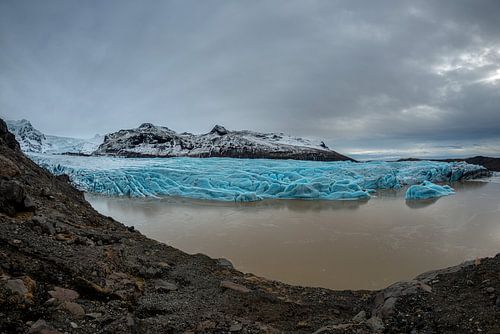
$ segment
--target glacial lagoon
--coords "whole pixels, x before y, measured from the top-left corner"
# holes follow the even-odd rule
[[[176,197],[148,198],[115,197],[87,194],[87,199],[97,210],[126,224],[133,225],[145,235],[191,253],[205,253],[212,257],[229,259],[238,270],[294,284],[325,287],[335,289],[378,289],[400,280],[410,279],[425,271],[458,264],[462,261],[497,254],[500,243],[500,183],[467,181],[452,184],[456,195],[434,199],[415,201],[404,201],[405,189],[380,191],[369,200],[360,201],[272,200],[244,203],[197,200]]]
[[[483,171],[482,167],[468,164],[422,161],[400,162],[325,162],[203,158],[135,159],[54,155],[30,155],[35,161],[55,174],[68,174],[75,185],[85,192],[88,200],[99,212],[133,226],[146,235],[189,253],[203,253],[216,258],[228,258],[238,270],[294,284],[341,289],[380,289],[396,281],[410,279],[422,272],[457,264],[467,259],[495,255],[500,244],[500,184],[497,178],[458,181],[469,175]]]

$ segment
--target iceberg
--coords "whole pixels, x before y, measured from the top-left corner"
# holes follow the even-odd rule
[[[443,185],[443,186],[435,184],[429,181],[425,181],[419,185],[413,185],[408,188],[406,192],[405,199],[408,200],[420,200],[440,197],[455,194],[454,189],[447,185]]]
[[[93,156],[78,156],[35,154],[29,154],[34,161],[54,174],[67,174],[74,185],[83,191],[115,196],[153,197],[166,196],[177,196],[201,199],[245,202],[266,199],[353,200],[368,200],[378,189],[400,189],[406,186],[420,184],[426,181],[441,183],[452,182],[483,173],[487,170],[481,166],[458,162],[413,161],[401,162],[369,162],[359,163],[348,161],[329,162],[261,159],[203,158],[128,158]]]

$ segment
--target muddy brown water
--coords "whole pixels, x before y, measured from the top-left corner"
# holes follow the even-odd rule
[[[133,225],[145,235],[190,253],[204,253],[212,257],[230,259],[238,270],[293,284],[340,289],[378,289],[400,280],[410,279],[422,272],[453,265],[477,257],[491,256],[500,251],[500,184],[472,181],[454,184],[456,195],[429,201],[405,202],[403,191],[385,191],[366,202],[352,201],[335,202],[327,201],[276,200],[250,203],[226,203],[175,198],[149,199],[107,197],[87,194],[86,199],[100,212],[128,225]]]

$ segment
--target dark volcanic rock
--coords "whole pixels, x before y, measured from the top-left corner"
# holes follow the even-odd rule
[[[0,119],[0,145],[4,145],[11,149],[15,151],[20,151],[20,146],[18,142],[16,140],[14,135],[8,131],[7,125],[6,124],[4,120]]]
[[[228,134],[229,132],[226,128],[220,125],[215,125],[213,129],[209,132],[211,133],[215,133],[221,136],[224,135]]]
[[[261,133],[249,131],[230,131],[220,125],[216,125],[209,133],[198,135],[187,133],[178,133],[168,128],[154,125],[150,123],[145,123],[135,129],[123,130],[106,135],[104,141],[93,154],[100,155],[115,155],[129,157],[178,157],[182,156],[197,157],[261,158],[280,159],[311,160],[331,161],[346,160],[354,160],[330,149],[322,142],[314,142],[310,140],[288,136],[280,133]]]
[[[15,181],[0,179],[0,211],[12,216],[18,212],[23,211],[34,211],[35,205],[31,199],[26,195],[23,187]]]

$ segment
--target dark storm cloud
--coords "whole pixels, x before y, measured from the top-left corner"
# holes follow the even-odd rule
[[[435,141],[479,143],[484,147],[500,141],[500,22],[497,17],[500,7],[499,1],[156,1],[12,1],[0,2],[0,109],[3,116],[13,119],[26,117],[47,133],[84,135],[135,126],[144,121],[162,124],[180,131],[206,132],[216,122],[233,129],[249,128],[325,138],[336,148],[379,144],[405,147]]]

